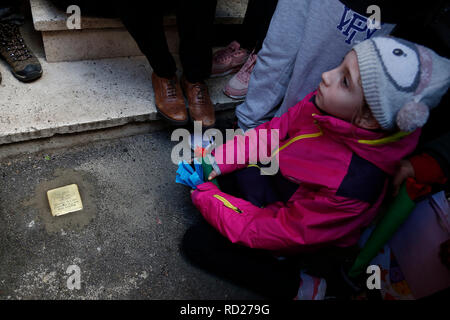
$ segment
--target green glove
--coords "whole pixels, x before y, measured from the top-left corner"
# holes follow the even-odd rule
[[[410,198],[406,190],[406,183],[403,183],[398,195],[390,205],[387,211],[371,234],[355,261],[348,275],[353,278],[358,276],[363,272],[364,272],[367,266],[373,258],[377,255],[380,250],[391,238],[398,229],[406,220],[415,207],[415,203]]]

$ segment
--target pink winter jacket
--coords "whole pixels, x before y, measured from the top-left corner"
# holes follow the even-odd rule
[[[356,244],[359,238],[361,229],[369,224],[375,216],[385,195],[389,176],[394,174],[399,161],[415,149],[421,130],[409,134],[400,132],[393,134],[364,130],[344,121],[322,113],[314,104],[314,91],[283,115],[246,132],[245,136],[237,136],[215,150],[215,157],[222,175],[247,167],[251,161],[255,161],[252,153],[258,155],[257,161],[266,160],[260,157],[258,150],[268,144],[269,156],[278,159],[281,172],[284,177],[299,184],[299,188],[286,203],[277,202],[262,208],[257,207],[247,201],[222,192],[211,182],[199,185],[192,195],[193,202],[208,222],[232,242],[255,248],[290,252],[309,251],[325,246],[332,245],[344,247]],[[270,129],[279,129],[279,148],[271,146]],[[227,154],[233,164],[219,164],[225,161]],[[267,136],[263,143],[258,136],[261,132],[261,137]]]

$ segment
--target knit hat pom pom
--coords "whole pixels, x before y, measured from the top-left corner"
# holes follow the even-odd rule
[[[403,106],[399,111],[396,118],[397,124],[401,131],[409,132],[423,126],[427,121],[429,114],[429,109],[424,103],[418,102],[410,101]]]

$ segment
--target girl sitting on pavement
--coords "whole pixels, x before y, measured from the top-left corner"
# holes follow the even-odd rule
[[[411,153],[416,147],[420,132],[428,117],[429,109],[437,105],[450,84],[450,60],[443,58],[426,48],[407,41],[390,37],[375,37],[355,45],[338,67],[322,74],[322,80],[317,89],[282,115],[246,132],[245,136],[240,135],[215,149],[211,179],[217,176],[221,189],[211,182],[200,184],[192,193],[192,200],[209,224],[232,242],[248,247],[286,253],[307,252],[330,246],[347,247],[356,244],[360,236],[360,231],[373,220],[386,194],[389,177],[393,175],[401,159]],[[254,154],[259,162],[266,162],[269,158],[279,163],[279,172],[274,175],[262,175],[257,165],[249,165]],[[278,131],[279,145],[272,147],[270,134]],[[259,152],[262,147],[272,151],[267,158],[261,158]]]

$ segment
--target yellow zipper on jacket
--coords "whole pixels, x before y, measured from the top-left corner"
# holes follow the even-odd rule
[[[309,138],[313,138],[318,137],[323,135],[323,133],[320,127],[320,126],[317,125],[319,129],[319,132],[307,134],[300,135],[295,137],[291,139],[285,144],[284,145],[273,152],[272,157],[273,157],[282,150],[284,149],[293,143],[300,140]]]
[[[231,204],[228,200],[221,196],[217,194],[216,193],[213,197],[219,200],[220,201],[227,207],[238,213],[242,213],[242,211],[238,208]]]
[[[398,132],[389,136],[380,139],[372,140],[358,140],[358,143],[372,145],[381,145],[393,142],[395,142],[412,133],[413,132],[405,132],[402,131]]]

